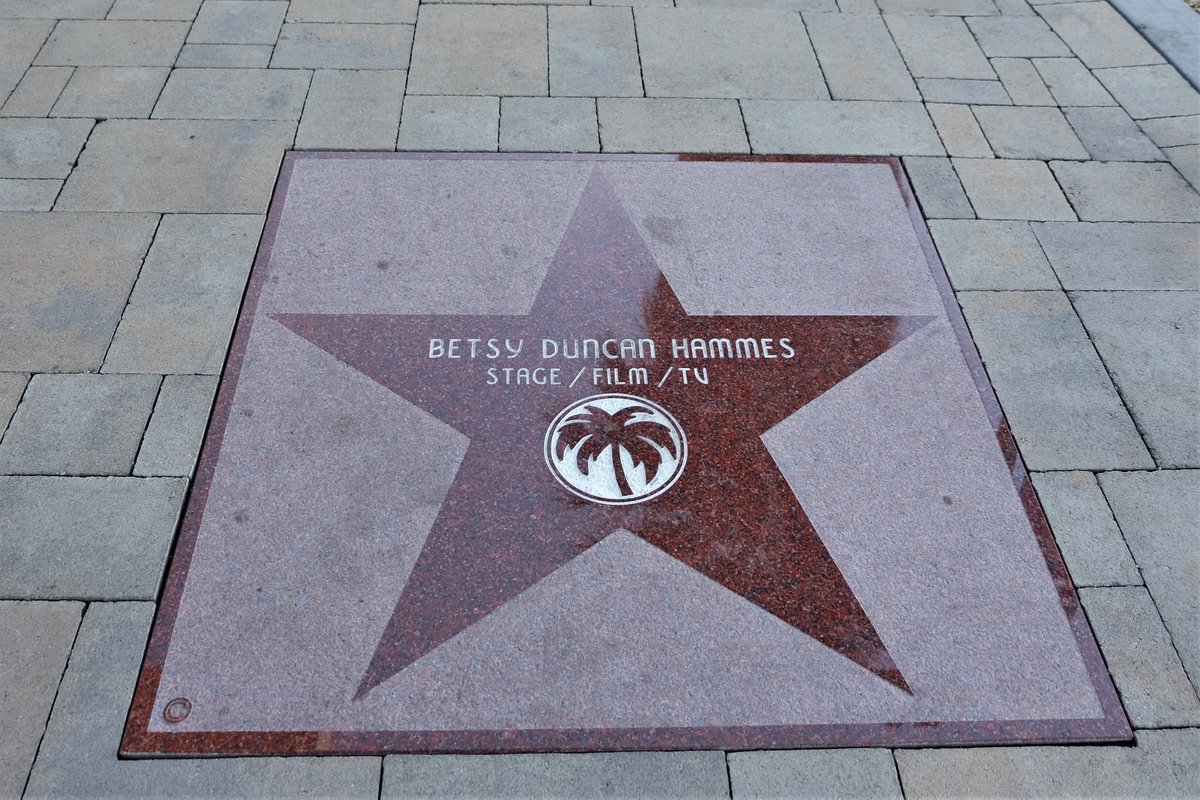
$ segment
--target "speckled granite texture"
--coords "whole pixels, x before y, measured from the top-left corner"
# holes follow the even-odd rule
[[[1123,740],[1130,729],[897,163],[889,159],[368,155],[301,153],[286,158],[125,734],[124,754],[509,751]],[[546,433],[576,400],[609,393],[633,397],[581,408],[592,449],[567,450]],[[686,436],[667,437],[653,408],[665,409]],[[677,470],[668,488],[647,495],[658,469]],[[569,490],[572,480],[608,485],[608,495]]]

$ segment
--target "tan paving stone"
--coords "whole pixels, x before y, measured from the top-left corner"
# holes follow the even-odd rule
[[[0,241],[4,242],[3,264],[5,290],[0,293],[0,318],[5,321],[4,347],[0,347],[0,371],[91,371],[99,368],[158,222],[156,215],[56,214],[0,214]]]
[[[995,75],[982,50],[961,18],[950,16],[913,16],[885,14],[884,18],[912,74],[921,78],[992,79]]]
[[[1075,58],[1036,58],[1032,61],[1058,105],[1063,107],[1104,106],[1116,105],[1116,103],[1087,67]]]
[[[962,292],[957,296],[1026,463],[1032,470],[1149,468],[1153,462],[1068,299],[1062,292]]]
[[[0,117],[46,117],[74,71],[73,67],[30,67],[0,110]]]
[[[1172,731],[1138,731],[1136,748],[1107,746],[1016,747],[895,751],[901,779],[907,800],[978,798],[1137,798],[1195,798],[1200,774],[1200,729]]]
[[[1154,472],[1106,473],[1099,476],[1100,483],[1141,571],[1153,599],[1195,688],[1200,689],[1200,634],[1195,623],[1200,616],[1200,593],[1196,589],[1200,568],[1200,551],[1195,547],[1196,520],[1200,512],[1200,470],[1167,470]]]
[[[638,42],[647,97],[827,99],[828,93],[800,16],[792,12],[770,9],[666,9],[635,9]]]
[[[1165,158],[1161,150],[1147,137],[1123,109],[1118,107],[1083,107],[1063,109],[1067,119],[1093,160],[1101,161],[1156,161]]]
[[[0,600],[0,718],[4,719],[5,735],[0,738],[0,797],[20,798],[37,750],[83,613],[83,604],[75,602],[27,602]]]
[[[953,159],[954,166],[978,216],[982,219],[1067,220],[1077,219],[1046,164],[1040,161],[968,159]]]
[[[187,375],[166,375],[139,450],[133,474],[140,476],[191,476],[207,424],[217,384],[217,376]]]
[[[0,212],[13,211],[50,211],[64,181],[50,179],[0,179]]]
[[[1039,13],[1080,59],[1091,69],[1097,68],[1164,63],[1163,58],[1108,2],[1097,1],[1042,5],[1039,9]]]
[[[766,153],[834,153],[876,155],[944,155],[944,149],[922,104],[866,101],[752,101],[742,102],[746,124],[754,151]]]
[[[272,68],[373,69],[380,70],[405,69],[408,65],[413,29],[410,25],[397,25],[286,23],[283,27],[271,61]]]
[[[344,800],[373,800],[379,796],[380,759],[374,758],[270,758],[117,760],[116,751],[135,683],[154,607],[152,603],[99,603],[88,606],[25,795],[28,800],[73,797],[97,800],[138,798],[236,800],[250,798],[306,796]]]
[[[809,13],[802,16],[833,100],[920,100],[921,96],[880,15],[869,15]]]
[[[499,97],[423,96],[413,95],[405,98],[396,146],[402,150],[443,150],[494,151],[498,148],[499,124]]]
[[[65,178],[71,172],[72,166],[89,137],[94,124],[93,120],[0,119],[0,178]]]
[[[267,68],[274,50],[273,45],[193,44],[184,44],[175,65],[180,68]]]
[[[55,375],[39,374],[32,378],[0,444],[0,474],[99,475],[128,475],[132,469],[140,441],[155,401],[161,380],[159,376],[101,375]]]
[[[547,39],[547,17],[544,9],[532,7],[470,6],[432,5],[421,9],[419,16],[419,31],[413,45],[412,62],[407,90],[409,94],[452,95],[544,95],[548,94]]]
[[[218,374],[222,368],[229,339],[264,222],[260,216],[208,215],[168,215],[162,220],[104,363],[104,372],[178,374]]]
[[[903,797],[891,753],[885,749],[846,749],[838,750],[768,751],[728,753],[728,760],[731,794],[740,800],[776,800],[780,798],[808,798],[825,797],[870,798],[874,800],[899,800]]]
[[[387,71],[319,70],[314,73],[297,134],[296,148],[371,149],[393,150],[397,139],[406,74],[403,70]]]
[[[1200,113],[1200,94],[1170,65],[1153,66],[1131,67],[1096,70],[1094,74],[1117,101],[1136,119],[1193,115]]]
[[[90,139],[88,147],[61,194],[57,207],[65,210],[236,213],[265,213],[283,151],[292,144],[295,122],[160,120],[118,120],[100,123]]]
[[[598,117],[601,148],[603,152],[750,152],[737,102],[732,100],[658,99],[629,98],[600,98],[598,102]]]
[[[284,0],[205,0],[187,37],[188,43],[229,44],[275,44],[289,4]]]
[[[111,19],[161,20],[191,21],[196,17],[202,0],[116,0],[106,18]]]
[[[1056,102],[1030,60],[1018,58],[995,58],[990,61],[1013,104],[1020,106],[1055,106]]]
[[[1004,158],[1044,160],[1051,159],[1086,159],[1090,156],[1059,109],[1051,108],[1012,106],[981,106],[973,109],[975,115],[997,157]]]
[[[1081,589],[1080,597],[1105,658],[1106,665],[1116,684],[1127,714],[1134,727],[1200,726],[1200,700],[1190,684],[1168,634],[1146,589],[1140,586]]]
[[[7,534],[0,538],[0,595],[41,599],[154,599],[169,550],[187,482],[181,478],[0,476],[0,526]]]
[[[1072,53],[1039,16],[985,16],[966,18],[965,21],[985,54],[990,57],[1070,57]]]
[[[927,110],[931,117],[946,149],[949,156],[989,158],[994,154],[970,108],[965,106],[949,104],[932,104],[927,104]]]
[[[1095,477],[1090,471],[1033,473],[1032,479],[1073,582],[1077,586],[1091,586],[1140,585],[1143,581]]]
[[[290,22],[338,23],[415,23],[417,18],[418,0],[348,0],[292,0],[289,6],[286,19]]]
[[[312,74],[307,70],[259,69],[174,69],[153,111],[154,119],[228,119],[299,120]]]
[[[1183,222],[1200,221],[1200,197],[1170,165],[1158,163],[1101,162],[1052,162],[1050,166],[1081,219],[1099,221],[1172,221]]]
[[[537,98],[502,98],[500,109],[500,150],[535,152],[597,152],[599,148],[596,102],[589,98],[559,97]]]
[[[1035,290],[1058,289],[1058,281],[1028,224],[1020,221],[972,220],[932,220],[929,225],[940,255],[955,290]]]
[[[1138,223],[1050,222],[1033,224],[1033,229],[1064,287],[1069,290],[1200,289],[1200,272],[1195,269],[1196,254],[1200,252],[1200,224]]]
[[[52,109],[51,115],[58,117],[119,118],[144,118],[149,116],[170,72],[169,67],[78,67]]]
[[[924,99],[928,103],[961,104],[979,105],[984,104],[1007,105],[1013,103],[1000,80],[968,80],[937,78],[919,78],[917,83]]]
[[[550,94],[555,96],[586,97],[643,96],[643,91],[633,16],[630,9],[617,7],[550,7],[549,12],[549,58]]]
[[[41,65],[94,66],[170,66],[178,55],[188,31],[188,22],[111,20],[95,21],[66,21],[59,22],[34,62]]]

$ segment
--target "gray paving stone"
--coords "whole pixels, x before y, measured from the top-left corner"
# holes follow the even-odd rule
[[[401,150],[444,150],[495,151],[498,147],[499,101],[497,97],[426,96],[410,95],[405,98],[399,130],[397,147]]]
[[[141,798],[220,799],[304,796],[345,800],[377,798],[379,790],[380,761],[376,758],[286,758],[117,760],[116,753],[154,608],[153,603],[99,603],[88,606],[29,784],[25,799],[77,797],[92,800]]]
[[[4,242],[4,291],[0,293],[0,319],[4,320],[4,343],[0,350],[0,371],[89,371],[98,369],[108,347],[157,224],[157,215],[70,214],[56,212],[52,215],[31,213],[0,213],[0,242]]]
[[[868,15],[810,13],[802,16],[833,99],[838,100],[920,100],[921,96],[880,15]]]
[[[1050,166],[1081,219],[1100,221],[1200,221],[1200,197],[1170,165],[1158,163],[1100,162],[1052,162]]]
[[[51,32],[55,24],[52,20],[26,19],[12,19],[0,26],[0,97],[6,97],[16,87]],[[24,6],[30,5],[22,0]]]
[[[1152,467],[1152,460],[1065,294],[1057,292],[962,292],[958,298],[1026,463],[1032,469],[1126,469]]]
[[[1008,105],[1012,102],[1000,80],[969,80],[934,78],[923,78],[916,81],[924,99],[928,103],[962,104],[981,105],[985,104]]]
[[[5,720],[5,736],[0,739],[0,796],[8,798],[20,797],[44,730],[83,612],[83,604],[75,602],[34,602],[0,601],[0,717]]]
[[[973,109],[975,116],[997,156],[1005,158],[1047,160],[1052,159],[1086,159],[1089,155],[1061,112],[1056,108],[1013,106],[981,106]]]
[[[107,19],[169,20],[190,21],[196,17],[202,0],[116,0],[108,14]]]
[[[1014,15],[1031,15],[1036,13],[1028,3],[1024,0],[993,0],[1001,14]]]
[[[1081,292],[1072,295],[1074,305],[1160,467],[1200,467],[1200,385],[1196,374],[1200,359],[1200,293],[1192,292]]]
[[[1192,12],[1196,10],[1194,4],[1189,9],[1189,4],[1160,0],[1149,2],[1145,0],[1110,0],[1113,6],[1174,65],[1194,83],[1200,84],[1200,49],[1197,45],[1200,40],[1200,16]]]
[[[286,23],[283,27],[271,61],[271,68],[310,68],[395,70],[407,68],[414,27],[407,25]]]
[[[34,62],[41,65],[94,66],[170,66],[178,55],[188,31],[188,23],[168,21],[131,21],[125,20],[75,21],[68,20],[59,22]]]
[[[0,440],[3,440],[4,433],[28,382],[30,376],[24,373],[0,372]]]
[[[598,103],[598,120],[601,149],[605,152],[750,152],[737,101],[731,100],[613,98],[599,98]]]
[[[949,156],[989,158],[994,155],[970,108],[959,105],[929,103],[927,108]]]
[[[171,70],[167,67],[81,67],[76,69],[54,106],[51,116],[103,118],[148,118]]]
[[[166,375],[138,454],[133,474],[140,476],[191,476],[206,427],[218,380],[216,376],[188,375]]]
[[[974,220],[974,212],[949,159],[942,157],[904,157],[903,162],[924,216],[929,219],[965,218]]]
[[[879,14],[879,9],[874,0],[837,0],[838,10],[844,13],[864,13]]]
[[[839,750],[766,751],[728,753],[728,763],[732,796],[742,800],[776,800],[780,798],[804,798],[831,797],[889,799],[900,800],[903,796],[892,757],[889,750],[845,749]]]
[[[104,363],[105,373],[218,374],[223,366],[226,349],[264,222],[259,216],[206,215],[169,215],[163,218]]]
[[[161,382],[158,376],[145,376],[81,374],[61,375],[40,374],[33,377],[0,445],[0,474],[126,475],[130,473]]]
[[[118,120],[99,123],[57,203],[63,210],[234,213],[265,213],[283,151],[293,143],[294,122],[158,120]]]
[[[913,103],[862,101],[743,101],[742,107],[754,152],[773,153],[833,153],[879,155],[944,155],[944,149],[922,104]]]
[[[36,2],[28,2],[28,0],[0,0],[0,18],[36,18],[59,19],[102,19],[112,4],[112,0],[40,0]]]
[[[0,540],[0,595],[41,599],[154,599],[166,561],[187,481],[179,478],[0,476],[0,526],[6,533]]]
[[[883,12],[893,14],[944,15],[984,15],[997,13],[996,5],[991,0],[876,0],[879,7]]]
[[[1147,473],[1106,473],[1099,476],[1100,483],[1143,575],[1146,584],[1195,688],[1200,689],[1200,634],[1195,623],[1200,616],[1200,593],[1196,589],[1196,576],[1200,574],[1200,550],[1196,546],[1196,520],[1200,510],[1200,470],[1170,470]]]
[[[446,756],[387,756],[384,760],[382,798],[500,798],[551,797],[563,800],[639,797],[686,800],[727,798],[730,791],[723,752],[668,752]]]
[[[30,67],[0,110],[0,117],[46,117],[73,73],[73,67]]]
[[[1196,775],[1200,773],[1200,729],[1170,731],[1138,731],[1136,748],[1107,746],[1061,746],[915,750],[896,750],[901,780],[908,800],[935,798],[1035,797],[1042,798],[1158,798],[1195,798],[1197,789]]]
[[[1118,107],[1085,107],[1063,109],[1068,121],[1093,159],[1103,161],[1154,161],[1163,159],[1163,154],[1128,115],[1124,110]]]
[[[801,12],[836,13],[840,10],[836,0],[676,0],[677,7],[686,8],[763,8],[784,9]],[[877,9],[872,9],[871,13],[878,13]],[[861,9],[856,13],[863,13]]]
[[[1027,222],[1014,221],[971,220],[931,220],[930,227],[943,263],[956,290],[1034,290],[1057,289],[1059,284]]]
[[[1059,36],[1089,68],[1096,68],[1165,63],[1160,55],[1108,2],[1097,1],[1042,5],[1038,11]]]
[[[884,18],[912,74],[917,77],[928,78],[993,79],[995,75],[984,54],[961,18],[949,16],[902,16],[888,14]]]
[[[1200,145],[1186,145],[1182,146],[1166,148],[1163,151],[1172,164],[1191,185],[1195,189],[1200,190]]]
[[[397,138],[406,73],[402,70],[392,71],[319,70],[314,73],[297,134],[296,144],[298,148],[370,149],[393,150]]]
[[[1018,58],[995,58],[990,61],[1013,104],[1028,106],[1055,106],[1055,100],[1030,60]]]
[[[1033,473],[1032,479],[1073,582],[1077,586],[1140,585],[1143,581],[1094,475],[1089,472],[1075,471],[1071,472]]]
[[[990,57],[1051,57],[1072,55],[1070,50],[1042,19],[1036,16],[986,16],[982,17],[968,17],[965,21],[986,55]]]
[[[180,68],[267,68],[274,50],[273,45],[185,44],[175,65]]]
[[[1131,67],[1096,70],[1094,74],[1117,101],[1136,119],[1193,115],[1200,113],[1200,96],[1174,68],[1168,65]]]
[[[52,206],[63,184],[63,180],[43,179],[0,179],[0,211],[49,211]]]
[[[549,7],[549,70],[551,95],[588,97],[643,96],[643,90],[632,11],[628,8],[612,7],[563,7]]]
[[[1111,106],[1117,104],[1100,83],[1078,59],[1072,58],[1033,59],[1033,63],[1058,105],[1065,107],[1070,106]]]
[[[353,0],[349,3],[344,0],[291,0],[286,19],[290,22],[338,23],[401,23],[414,24],[417,18],[418,0]]]
[[[230,119],[299,120],[312,74],[307,70],[263,69],[174,69],[154,109],[153,117],[157,119]]]
[[[829,96],[800,15],[788,11],[756,8],[737,9],[723,8],[640,8],[635,11],[638,42],[647,97],[825,99]]]
[[[231,44],[275,44],[289,4],[284,0],[205,0],[187,37],[188,43]]]
[[[1194,267],[1200,248],[1200,225],[1164,223],[1051,223],[1034,223],[1033,229],[1064,287],[1069,290],[1174,289],[1200,289],[1200,272]]]
[[[1140,586],[1082,589],[1080,597],[1105,658],[1106,666],[1113,677],[1130,720],[1135,727],[1195,726],[1200,724],[1200,701],[1190,683],[1157,610],[1146,589]]]
[[[954,166],[979,218],[1043,220],[1074,220],[1076,217],[1046,164],[1039,161],[970,159],[953,159]]]
[[[500,109],[500,151],[597,152],[599,148],[597,115],[595,101],[588,98],[561,97],[537,98],[502,98]]]
[[[1169,147],[1196,144],[1200,144],[1200,116],[1192,115],[1180,117],[1142,120],[1138,123],[1144,132],[1160,147]]]
[[[431,5],[419,11],[419,33],[413,44],[412,60],[407,91],[411,94],[524,95],[544,95],[548,94],[547,37],[547,18],[544,9],[532,7],[465,6]]]
[[[0,178],[65,178],[71,172],[72,166],[88,138],[94,124],[92,120],[0,119]]]

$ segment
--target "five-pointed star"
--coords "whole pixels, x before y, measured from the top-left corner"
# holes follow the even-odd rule
[[[924,325],[928,317],[862,316],[692,316],[686,312],[598,169],[585,189],[530,313],[523,316],[279,314],[272,317],[304,338],[467,435],[469,447],[358,688],[359,697],[510,600],[617,529],[626,529],[907,692],[907,684],[761,439],[763,433]],[[575,386],[508,387],[486,383],[480,361],[429,360],[430,338],[524,339],[527,357],[500,366],[541,366],[541,338],[652,338],[659,348],[649,385],[612,390],[637,393],[673,412],[689,438],[689,461],[677,483],[660,496],[636,505],[600,505],[573,495],[556,482],[543,459],[546,426],[569,403],[604,390],[583,379]],[[788,338],[797,352],[793,359],[679,361],[678,366],[709,366],[709,385],[657,380],[671,360],[671,339]],[[647,366],[646,362],[603,358],[591,366]],[[572,375],[581,362],[556,362]]]

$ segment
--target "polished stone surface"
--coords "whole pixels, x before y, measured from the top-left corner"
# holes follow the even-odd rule
[[[1130,729],[896,159],[361,155],[297,153],[285,161],[122,745],[128,755],[178,753],[457,752],[1124,740]]]

